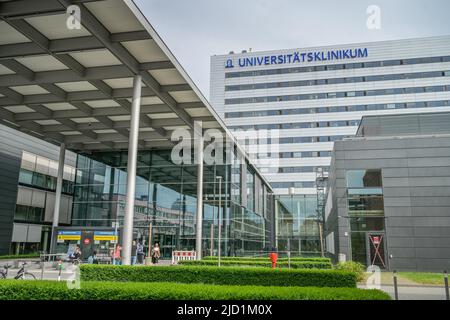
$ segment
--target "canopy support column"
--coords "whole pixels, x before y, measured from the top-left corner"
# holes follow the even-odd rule
[[[127,170],[127,187],[124,222],[123,233],[122,264],[127,265],[131,265],[131,252],[132,248],[133,226],[134,214],[135,192],[136,172],[139,126],[140,115],[141,95],[142,77],[139,75],[135,75],[133,82],[133,93],[130,125]]]
[[[64,169],[65,157],[65,144],[61,143],[60,147],[58,164],[57,177],[56,189],[55,194],[55,199],[53,216],[52,227],[52,233],[50,245],[50,253],[55,253],[56,247],[55,241],[57,236],[55,232],[59,224],[60,208],[62,189]]]
[[[194,153],[194,159],[196,159],[197,167],[197,204],[196,227],[196,259],[201,261],[202,255],[202,233],[203,211],[203,161],[204,157],[203,152],[204,142],[203,138],[202,129],[196,121],[194,124]]]

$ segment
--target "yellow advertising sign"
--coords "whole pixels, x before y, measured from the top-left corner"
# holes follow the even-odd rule
[[[94,235],[94,241],[117,241],[117,236],[113,235]]]

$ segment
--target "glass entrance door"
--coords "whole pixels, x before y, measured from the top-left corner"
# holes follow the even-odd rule
[[[367,235],[367,242],[366,240],[368,250],[367,259],[368,257],[367,265],[369,266],[373,265],[377,266],[381,269],[387,269],[386,261],[385,242],[385,233],[375,233],[369,232],[365,235]]]

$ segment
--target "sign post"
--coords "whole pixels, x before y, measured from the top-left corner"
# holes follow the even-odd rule
[[[151,255],[152,247],[152,223],[150,223],[149,226],[148,246],[148,254],[145,260],[145,264],[148,265],[152,265]]]

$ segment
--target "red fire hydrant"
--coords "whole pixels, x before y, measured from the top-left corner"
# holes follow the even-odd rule
[[[278,258],[278,254],[276,252],[272,252],[271,254],[270,252],[270,259],[272,264],[272,268],[275,269],[276,267],[277,260]]]

